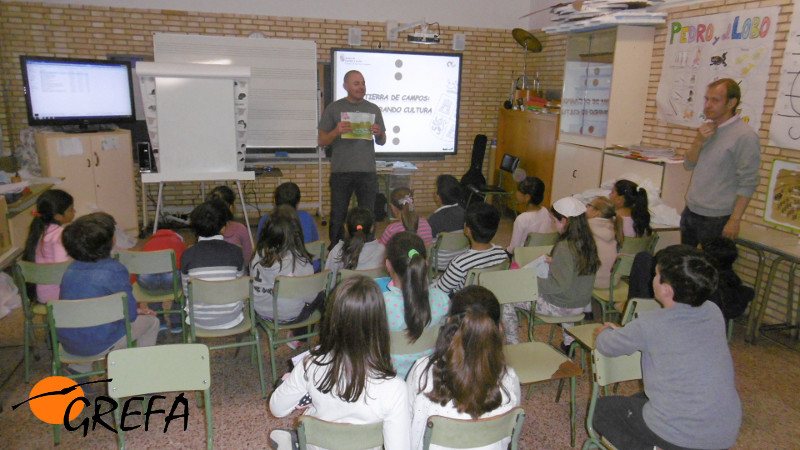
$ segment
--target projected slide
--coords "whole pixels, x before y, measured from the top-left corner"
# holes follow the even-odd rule
[[[401,158],[405,155],[428,156],[452,154],[456,152],[461,71],[461,54],[410,53],[335,49],[332,51],[334,100],[347,96],[343,86],[344,75],[351,70],[358,70],[364,75],[367,92],[365,99],[378,105],[381,109],[386,127],[387,140],[384,146],[375,146],[378,156],[390,154]]]

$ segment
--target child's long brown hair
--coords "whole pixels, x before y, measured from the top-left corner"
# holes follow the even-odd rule
[[[400,215],[402,223],[406,231],[416,233],[418,228],[419,218],[415,210],[413,195],[413,192],[408,187],[401,187],[393,190],[390,197],[390,200],[393,205],[400,210]]]
[[[576,270],[579,275],[588,275],[595,274],[600,266],[600,261],[595,240],[588,223],[587,217],[584,213],[577,216],[571,217],[567,217],[567,224],[563,232],[559,236],[555,245],[562,245],[562,243],[566,243],[576,259],[577,265]],[[559,221],[566,217],[560,214],[551,206],[550,213]]]
[[[282,269],[282,259],[287,252],[293,254],[293,265],[300,261],[304,261],[308,264],[312,262],[312,257],[305,247],[302,228],[296,211],[291,206],[283,205],[278,207],[268,218],[258,238],[254,254],[259,258],[258,264],[264,267],[270,267],[277,261]]]

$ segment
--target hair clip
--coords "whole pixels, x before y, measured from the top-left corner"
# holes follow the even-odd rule
[[[359,223],[356,227],[357,232],[358,231],[362,231],[363,230],[363,226],[360,224]]]
[[[40,213],[36,210],[31,210],[30,214],[35,217],[41,217],[41,213]]]
[[[414,256],[419,255],[419,252],[415,249],[412,248],[412,249],[408,251],[408,255],[409,259],[412,259]]]

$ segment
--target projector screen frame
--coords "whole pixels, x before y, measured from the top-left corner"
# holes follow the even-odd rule
[[[339,62],[338,53],[354,53],[396,55],[400,56],[404,55],[430,57],[456,58],[458,62],[457,86],[453,92],[455,96],[455,111],[452,117],[453,123],[452,150],[414,151],[392,151],[388,149],[392,143],[392,129],[391,116],[384,113],[384,120],[387,130],[387,143],[383,146],[376,146],[376,159],[391,159],[398,158],[412,160],[426,159],[435,160],[440,160],[447,156],[452,156],[458,154],[458,131],[460,115],[460,108],[463,67],[463,55],[459,53],[437,52],[418,52],[410,51],[344,48],[331,48],[331,80],[332,102],[342,98],[347,95],[343,88],[343,76],[346,70],[340,73],[338,67]],[[371,91],[370,86],[374,85],[375,75],[366,67],[353,67],[353,69],[359,70],[364,76],[367,89],[365,99],[378,105],[383,111],[382,103],[369,98],[371,94],[382,94],[382,92]],[[435,113],[435,102],[433,107]]]

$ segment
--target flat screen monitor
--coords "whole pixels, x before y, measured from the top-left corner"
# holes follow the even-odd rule
[[[29,126],[62,125],[77,125],[81,127],[97,124],[119,123],[135,121],[135,112],[130,62],[68,58],[20,56]]]
[[[365,98],[380,107],[386,128],[387,140],[384,146],[375,146],[377,157],[426,157],[452,155],[457,152],[458,121],[459,113],[462,58],[461,54],[427,53],[342,49],[332,49],[334,100],[345,97],[347,93],[343,86],[344,75],[351,70],[357,70],[364,75],[367,92]]]

